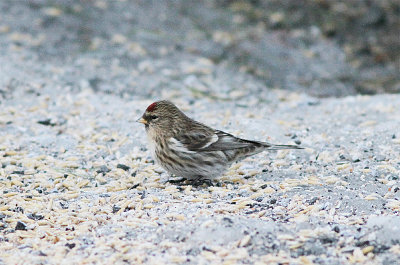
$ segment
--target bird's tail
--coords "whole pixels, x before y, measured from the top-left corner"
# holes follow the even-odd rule
[[[293,145],[279,145],[267,143],[263,143],[264,146],[269,150],[274,150],[291,149],[304,149],[304,148],[299,146]]]

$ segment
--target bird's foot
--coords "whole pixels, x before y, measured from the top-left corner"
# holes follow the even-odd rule
[[[178,184],[182,185],[187,179],[185,178],[180,178],[178,179],[170,179],[166,181],[167,183],[174,184]]]
[[[214,184],[213,184],[211,179],[197,178],[196,179],[188,180],[189,184],[190,185],[198,187],[201,186],[205,185],[209,187],[212,186],[214,186]]]
[[[214,186],[211,179],[206,179],[202,177],[197,177],[199,178],[189,179],[184,178],[176,179],[171,179],[165,182],[172,184],[183,186],[191,185],[196,187],[203,186],[204,184],[209,187],[210,186]]]

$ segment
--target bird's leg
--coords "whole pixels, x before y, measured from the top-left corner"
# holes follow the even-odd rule
[[[211,180],[212,179],[207,179],[202,176],[197,176],[196,178],[189,180],[188,180],[191,185],[196,186],[203,186],[201,185],[206,184],[208,186],[214,186]]]
[[[186,178],[179,178],[177,179],[168,179],[167,182],[171,184],[181,184],[187,180]]]
[[[196,176],[195,178],[191,179],[182,178],[176,179],[170,179],[166,181],[167,183],[179,185],[180,186],[184,185],[201,186],[204,184],[205,184],[208,186],[213,186],[211,179],[206,179],[202,176]],[[183,182],[188,181],[185,183]]]

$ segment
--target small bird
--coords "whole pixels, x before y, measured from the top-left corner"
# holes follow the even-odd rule
[[[252,155],[268,150],[293,149],[304,149],[294,145],[277,145],[264,142],[241,139],[230,134],[207,126],[188,117],[173,104],[170,101],[162,100],[153,103],[149,105],[142,116],[137,121],[144,124],[146,131],[151,152],[156,161],[166,170],[170,173],[188,180],[198,181],[204,179],[210,180],[220,175],[233,163]]]

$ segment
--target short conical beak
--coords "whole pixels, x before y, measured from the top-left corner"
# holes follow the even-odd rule
[[[144,124],[148,124],[148,122],[142,117],[138,119],[137,122]]]

